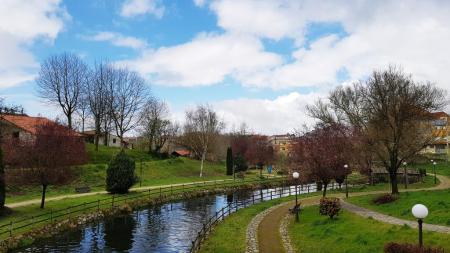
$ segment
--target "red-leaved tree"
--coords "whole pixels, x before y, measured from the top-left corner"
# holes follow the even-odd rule
[[[328,184],[334,179],[343,178],[351,172],[350,168],[344,168],[344,165],[349,163],[351,158],[352,145],[350,136],[350,132],[345,126],[337,124],[326,126],[317,126],[314,130],[299,137],[293,147],[291,155],[293,165],[300,168],[302,173],[310,180],[321,182],[324,188],[323,195],[325,197]]]
[[[83,139],[74,132],[68,128],[53,122],[47,122],[37,126],[36,133],[34,136],[24,139],[11,139],[7,140],[5,152],[5,160],[11,169],[11,174],[6,178],[17,184],[36,184],[42,186],[42,193],[41,208],[44,208],[46,190],[49,185],[54,185],[63,184],[73,179],[74,174],[71,169],[72,166],[79,165],[85,163],[87,158]]]
[[[248,145],[247,149],[245,153],[245,157],[249,164],[254,165],[260,169],[260,173],[262,176],[262,170],[264,165],[269,165],[273,162],[274,156],[274,151],[272,146],[269,142],[267,136],[256,135],[252,135],[248,140]]]

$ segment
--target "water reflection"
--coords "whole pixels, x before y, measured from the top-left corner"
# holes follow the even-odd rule
[[[127,215],[107,219],[87,225],[82,228],[60,234],[51,238],[40,240],[27,248],[14,251],[17,252],[156,252],[167,253],[188,251],[198,232],[207,219],[226,206],[233,202],[242,203],[243,201],[256,199],[256,204],[260,196],[269,199],[288,195],[290,190],[294,194],[294,187],[282,189],[263,189],[255,191],[245,190],[238,191],[232,194],[221,194],[180,201],[146,208]],[[305,189],[300,193],[307,193]],[[311,192],[315,189],[311,188]]]

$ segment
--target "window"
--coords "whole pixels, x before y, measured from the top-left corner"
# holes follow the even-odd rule
[[[17,131],[15,133],[14,131],[12,135],[13,137],[14,138],[19,138],[19,132]]]
[[[116,139],[114,137],[113,139],[113,143],[115,144],[116,143]]]

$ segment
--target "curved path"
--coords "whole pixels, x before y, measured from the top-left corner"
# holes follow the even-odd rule
[[[258,248],[258,252],[264,253],[283,252],[289,253],[292,252],[292,246],[289,245],[290,239],[286,232],[287,228],[286,216],[290,207],[294,206],[294,202],[290,201],[283,205],[279,205],[269,209],[265,212],[264,216],[259,218],[257,230],[257,246],[252,246]],[[342,202],[342,207],[346,210],[367,218],[370,217],[379,221],[396,225],[402,225],[406,224],[412,227],[417,227],[417,222],[413,221],[405,220],[386,215],[348,203],[342,200],[345,198],[345,194],[339,193],[337,194],[329,194],[329,196],[341,198]],[[440,181],[439,185],[433,187],[421,189],[400,189],[400,192],[441,190],[450,188],[450,180],[447,176],[437,175]],[[445,233],[450,233],[450,227],[431,224],[423,224],[423,229],[436,232]],[[320,196],[316,196],[314,197],[304,198],[300,199],[302,207],[319,204]],[[383,191],[361,192],[349,193],[349,196],[358,196],[384,193],[389,192],[385,190]]]

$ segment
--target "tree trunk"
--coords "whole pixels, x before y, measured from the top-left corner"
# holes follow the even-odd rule
[[[390,174],[391,189],[391,193],[393,194],[397,194],[399,193],[398,189],[397,180],[397,173],[393,172],[388,173]]]
[[[323,183],[323,197],[326,197],[327,187],[328,183]]]
[[[3,209],[5,204],[6,193],[5,177],[4,165],[3,160],[3,151],[0,145],[0,209]]]
[[[72,129],[72,116],[71,118],[72,114],[70,113],[69,113],[65,116],[67,116],[68,124],[68,128],[71,129]]]
[[[42,186],[42,195],[40,208],[43,209],[45,205],[45,198],[47,186],[48,185],[44,184]]]
[[[202,154],[201,160],[200,173],[200,177],[202,177],[203,173],[203,169],[205,157],[206,155],[204,151]]]

